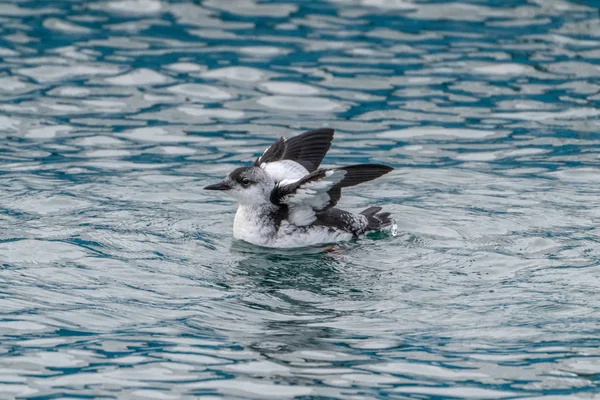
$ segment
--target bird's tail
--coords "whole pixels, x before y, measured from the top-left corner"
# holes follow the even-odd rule
[[[378,230],[384,227],[388,226],[392,224],[392,220],[389,212],[380,213],[382,207],[370,207],[359,213],[367,218],[368,224],[366,229],[367,231]]]

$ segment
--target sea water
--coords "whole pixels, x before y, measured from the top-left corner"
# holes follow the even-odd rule
[[[591,398],[599,392],[600,374],[600,107],[600,4],[591,0],[432,1],[386,0],[283,1],[28,0],[0,2],[0,399],[166,399],[217,398],[239,399],[506,398]],[[267,250],[231,240],[235,204],[218,193],[201,190],[237,167],[248,164],[276,139],[322,126],[336,129],[326,166],[383,162],[396,170],[373,182],[345,190],[339,207],[354,212],[377,205],[394,214],[398,235],[373,234],[346,244],[288,251]]]

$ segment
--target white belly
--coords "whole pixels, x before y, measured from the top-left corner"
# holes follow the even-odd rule
[[[265,223],[261,216],[261,210],[258,210],[254,207],[239,206],[234,219],[233,235],[235,239],[242,240],[260,246],[265,246],[269,247],[269,243],[275,235],[275,231],[273,226]]]
[[[283,248],[292,248],[303,247],[350,240],[354,237],[352,233],[339,230],[332,230],[323,226],[298,227],[284,220],[275,238],[271,243],[270,247]]]
[[[298,227],[284,220],[277,231],[272,224],[265,221],[263,210],[258,210],[253,207],[248,207],[240,206],[235,217],[233,231],[233,235],[235,239],[242,240],[258,246],[277,248],[294,248],[350,240],[353,236],[351,233],[338,230],[334,231],[322,226]]]

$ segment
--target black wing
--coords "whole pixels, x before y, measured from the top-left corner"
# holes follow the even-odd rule
[[[329,128],[323,128],[309,131],[288,139],[281,138],[267,149],[254,163],[257,167],[264,163],[268,163],[281,160],[291,160],[300,164],[310,172],[316,171],[331,145],[334,133],[334,130]]]
[[[352,186],[375,179],[391,171],[392,167],[370,164],[360,164],[341,168],[329,169],[319,169],[295,182],[287,183],[283,181],[278,184],[271,193],[271,202],[277,205],[287,204],[290,212],[289,217],[290,221],[296,225],[301,226],[309,225],[316,220],[316,215],[334,206],[341,197],[341,188]]]
[[[331,189],[328,193],[330,197],[330,201],[327,207],[328,208],[335,206],[341,197],[341,189],[345,187],[349,187],[373,180],[392,171],[394,169],[388,166],[375,164],[361,164],[357,165],[349,166],[342,168],[347,171],[347,173],[342,181]]]

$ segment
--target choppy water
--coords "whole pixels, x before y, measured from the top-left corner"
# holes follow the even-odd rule
[[[600,388],[600,229],[600,22],[598,1],[543,0],[414,2],[406,0],[264,1],[245,0],[189,2],[147,0],[42,2],[33,0],[0,2],[0,398],[56,399],[60,398],[181,399],[194,397],[363,399],[370,398],[593,398]],[[397,237],[375,235],[322,253],[261,251],[232,241],[233,203],[201,189],[257,155],[276,138],[325,125],[338,130],[327,164],[378,162],[395,166],[397,171],[359,189],[347,190],[341,205],[350,211],[380,204],[393,213],[400,229]]]

